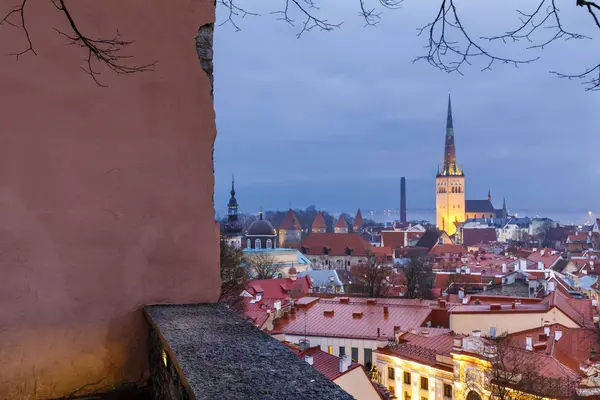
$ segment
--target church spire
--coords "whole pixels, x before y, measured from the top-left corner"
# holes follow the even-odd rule
[[[238,209],[238,205],[237,200],[235,196],[236,193],[234,184],[235,184],[234,176],[232,174],[232,184],[230,193],[231,195],[228,205],[228,213],[230,217],[235,216],[236,220],[237,219]]]
[[[456,158],[456,153],[454,139],[453,122],[451,104],[451,98],[449,92],[448,100],[447,121],[445,143],[444,158],[444,162],[441,175],[462,175],[462,173],[459,169],[457,165]]]
[[[505,197],[503,197],[503,206],[502,210],[505,218],[506,217],[508,216],[506,201]]]

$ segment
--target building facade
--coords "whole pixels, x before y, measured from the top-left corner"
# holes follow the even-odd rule
[[[290,208],[286,216],[281,223],[279,227],[279,243],[280,247],[293,247],[297,246],[300,242],[302,238],[303,229],[299,220],[293,210]]]
[[[250,249],[272,249],[278,247],[277,240],[277,234],[271,223],[263,218],[262,209],[259,214],[259,219],[253,222],[248,229],[245,236],[245,248]]]

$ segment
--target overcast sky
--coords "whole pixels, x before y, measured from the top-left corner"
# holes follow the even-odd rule
[[[542,57],[539,61],[517,68],[499,64],[482,73],[483,58],[461,75],[443,73],[424,62],[412,63],[414,58],[424,54],[427,37],[418,37],[416,29],[434,18],[439,1],[406,0],[400,10],[385,11],[378,27],[366,27],[358,14],[358,0],[317,1],[321,8],[316,14],[333,22],[344,21],[342,28],[331,32],[310,31],[297,40],[301,16],[295,12],[296,28],[269,15],[283,0],[255,0],[237,3],[263,15],[236,20],[242,30],[238,32],[229,24],[217,28],[215,42],[215,104],[218,132],[215,148],[215,208],[222,212],[228,200],[231,174],[235,173],[240,209],[254,213],[262,205],[266,210],[313,205],[333,211],[398,208],[400,176],[407,177],[409,209],[434,209],[436,168],[443,158],[447,95],[451,89],[458,162],[465,167],[467,199],[484,198],[490,188],[497,207],[505,195],[511,208],[533,212],[600,211],[600,92],[585,92],[579,82],[558,79],[547,71],[579,72],[599,62],[597,54],[598,36],[586,11],[563,1],[562,19],[567,28],[596,36],[591,40],[554,43],[542,51],[526,51],[519,45],[486,46],[501,55],[516,58]],[[458,1],[460,16],[472,37],[499,34],[517,25],[516,1],[475,2]],[[224,8],[217,11],[217,21],[226,19]],[[529,8],[538,2],[529,0]]]

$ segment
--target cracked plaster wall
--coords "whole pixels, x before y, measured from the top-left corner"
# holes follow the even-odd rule
[[[212,25],[214,21],[214,1],[198,0],[158,0],[150,4],[142,0],[82,0],[68,4],[81,29],[93,36],[113,36],[118,29],[124,39],[136,42],[121,52],[133,56],[131,63],[158,62],[154,71],[120,77],[99,67],[99,79],[109,88],[99,88],[80,68],[86,53],[76,47],[67,45],[53,28],[69,31],[64,18],[49,1],[28,2],[27,24],[37,56],[4,57],[0,65],[0,121],[0,276],[0,398],[22,399],[48,398],[108,389],[124,382],[146,382],[148,377],[147,330],[140,308],[143,304],[213,302],[219,295],[218,230],[215,223],[212,198],[214,184],[212,154],[216,132],[212,96]],[[0,27],[0,49],[5,54],[21,51],[26,43],[21,31],[8,25]],[[2,11],[14,5],[12,1],[1,1]]]

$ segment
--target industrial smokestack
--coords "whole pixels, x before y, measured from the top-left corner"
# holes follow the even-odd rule
[[[405,177],[401,177],[401,194],[400,215],[400,220],[401,222],[405,222],[407,221],[406,208],[406,182]]]

